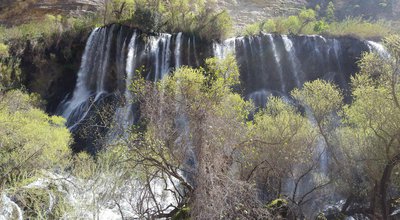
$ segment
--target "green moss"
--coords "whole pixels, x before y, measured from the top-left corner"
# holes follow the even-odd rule
[[[185,206],[179,210],[174,216],[172,219],[173,220],[189,220],[190,218],[190,208],[187,206]]]
[[[284,199],[280,198],[278,199],[276,199],[271,202],[268,205],[267,203],[267,208],[270,209],[278,209],[283,207],[284,206],[288,205],[288,201]]]

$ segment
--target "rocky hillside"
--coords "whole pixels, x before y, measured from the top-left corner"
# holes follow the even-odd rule
[[[227,9],[235,21],[237,26],[240,27],[253,22],[262,20],[266,18],[293,14],[301,8],[309,6],[314,7],[317,3],[323,8],[331,1],[335,4],[337,11],[336,15],[341,18],[349,16],[362,16],[368,18],[400,19],[400,0],[216,0],[220,9]],[[105,0],[0,0],[0,24],[4,24],[9,25],[22,23],[28,20],[37,19],[47,13],[60,14],[69,14],[78,15],[93,12],[100,9],[102,4]]]
[[[27,21],[34,20],[42,18],[45,14],[49,13],[54,14],[66,14],[79,15],[87,13],[91,13],[99,9],[103,0],[0,0],[0,24],[10,25],[23,23]]]
[[[218,0],[218,6],[222,9],[227,9],[230,13],[236,24],[239,27],[243,26],[247,24],[256,22],[266,18],[280,16],[285,15],[294,14],[301,8],[308,4],[306,0],[222,0]]]

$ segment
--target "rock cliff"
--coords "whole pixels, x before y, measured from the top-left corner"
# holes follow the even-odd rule
[[[334,3],[337,9],[337,16],[344,18],[348,16],[361,16],[370,18],[400,19],[400,1],[397,0],[217,0],[217,4],[219,8],[228,10],[239,28],[245,25],[253,22],[262,20],[266,18],[293,14],[303,7],[319,5],[323,8],[331,1]],[[79,15],[93,12],[101,9],[102,3],[106,0],[0,0],[0,24],[5,24],[9,25],[22,23],[33,19],[37,19],[41,17],[46,13]]]

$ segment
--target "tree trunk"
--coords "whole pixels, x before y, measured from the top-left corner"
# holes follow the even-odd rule
[[[387,192],[390,184],[391,179],[391,175],[394,168],[400,161],[400,153],[399,153],[389,161],[387,165],[386,165],[380,181],[379,196],[381,212],[383,219],[385,220],[389,219],[389,208],[387,196]]]

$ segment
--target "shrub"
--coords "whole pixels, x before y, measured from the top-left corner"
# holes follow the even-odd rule
[[[207,19],[206,25],[200,22],[197,23],[197,27],[194,30],[195,34],[197,32],[200,37],[207,39],[224,39],[228,37],[228,36],[231,32],[233,25],[231,18],[227,12],[223,11],[219,13],[211,16]]]
[[[19,178],[18,181],[22,181],[27,178],[34,176],[40,169],[52,169],[57,167],[62,168],[68,164],[70,153],[69,145],[71,138],[69,131],[64,125],[64,119],[57,116],[49,116],[34,106],[38,105],[36,96],[31,96],[20,91],[13,90],[0,97],[0,124],[3,124],[0,128],[0,188],[12,184],[16,182],[8,183],[9,177],[23,174],[23,178]]]
[[[57,191],[57,189],[50,186],[49,188],[30,188],[26,187],[17,189],[13,193],[13,198],[16,202],[24,211],[24,217],[28,219],[61,219],[65,214],[69,208],[68,202],[66,203],[64,195]]]
[[[263,25],[259,23],[255,23],[250,25],[249,25],[245,27],[244,34],[246,36],[256,35],[259,34],[262,29],[259,27]]]
[[[268,33],[276,32],[277,30],[276,25],[276,21],[273,19],[268,19],[264,24],[262,29],[264,29],[262,30]]]
[[[4,57],[8,57],[9,53],[8,55],[8,50],[9,50],[8,46],[2,43],[0,43],[0,58]]]
[[[363,38],[380,38],[388,35],[393,32],[393,31],[388,22],[381,20],[375,21],[375,22],[361,19],[363,18],[357,17],[359,18],[348,18],[343,21],[339,22],[335,22],[331,23],[329,28],[325,33],[334,36],[344,36],[348,35]]]
[[[145,32],[151,32],[149,33],[158,32],[162,30],[163,23],[162,20],[162,16],[159,12],[155,11],[148,7],[137,7],[131,19],[130,19],[132,24]]]
[[[232,22],[229,14],[225,11],[216,11],[214,3],[207,2],[202,0],[194,1],[196,2],[188,1],[173,0],[168,2],[160,2],[136,1],[133,6],[133,13],[129,19],[124,18],[118,21],[124,24],[128,24],[136,27],[146,32],[180,32],[193,33],[206,39],[221,39],[227,37],[232,28]]]
[[[332,14],[332,9],[330,9],[329,16],[317,20],[315,11],[310,9],[303,9],[298,15],[285,18],[274,18],[264,21],[261,26],[257,23],[248,25],[241,34],[244,35],[254,35],[259,33],[260,29],[266,32],[276,32],[280,34],[322,34],[334,36],[352,36],[367,39],[379,39],[392,33],[400,32],[396,25],[390,25],[389,22],[382,20],[375,21],[365,20],[359,17],[353,18],[348,18],[342,21],[335,21]]]
[[[0,93],[1,93],[8,90],[19,88],[21,85],[21,71],[19,67],[20,63],[20,60],[12,57],[2,57],[0,54]],[[1,49],[1,45],[3,44],[0,44],[0,51]],[[8,50],[7,52],[3,52],[8,54]],[[6,44],[4,46],[7,48]]]

